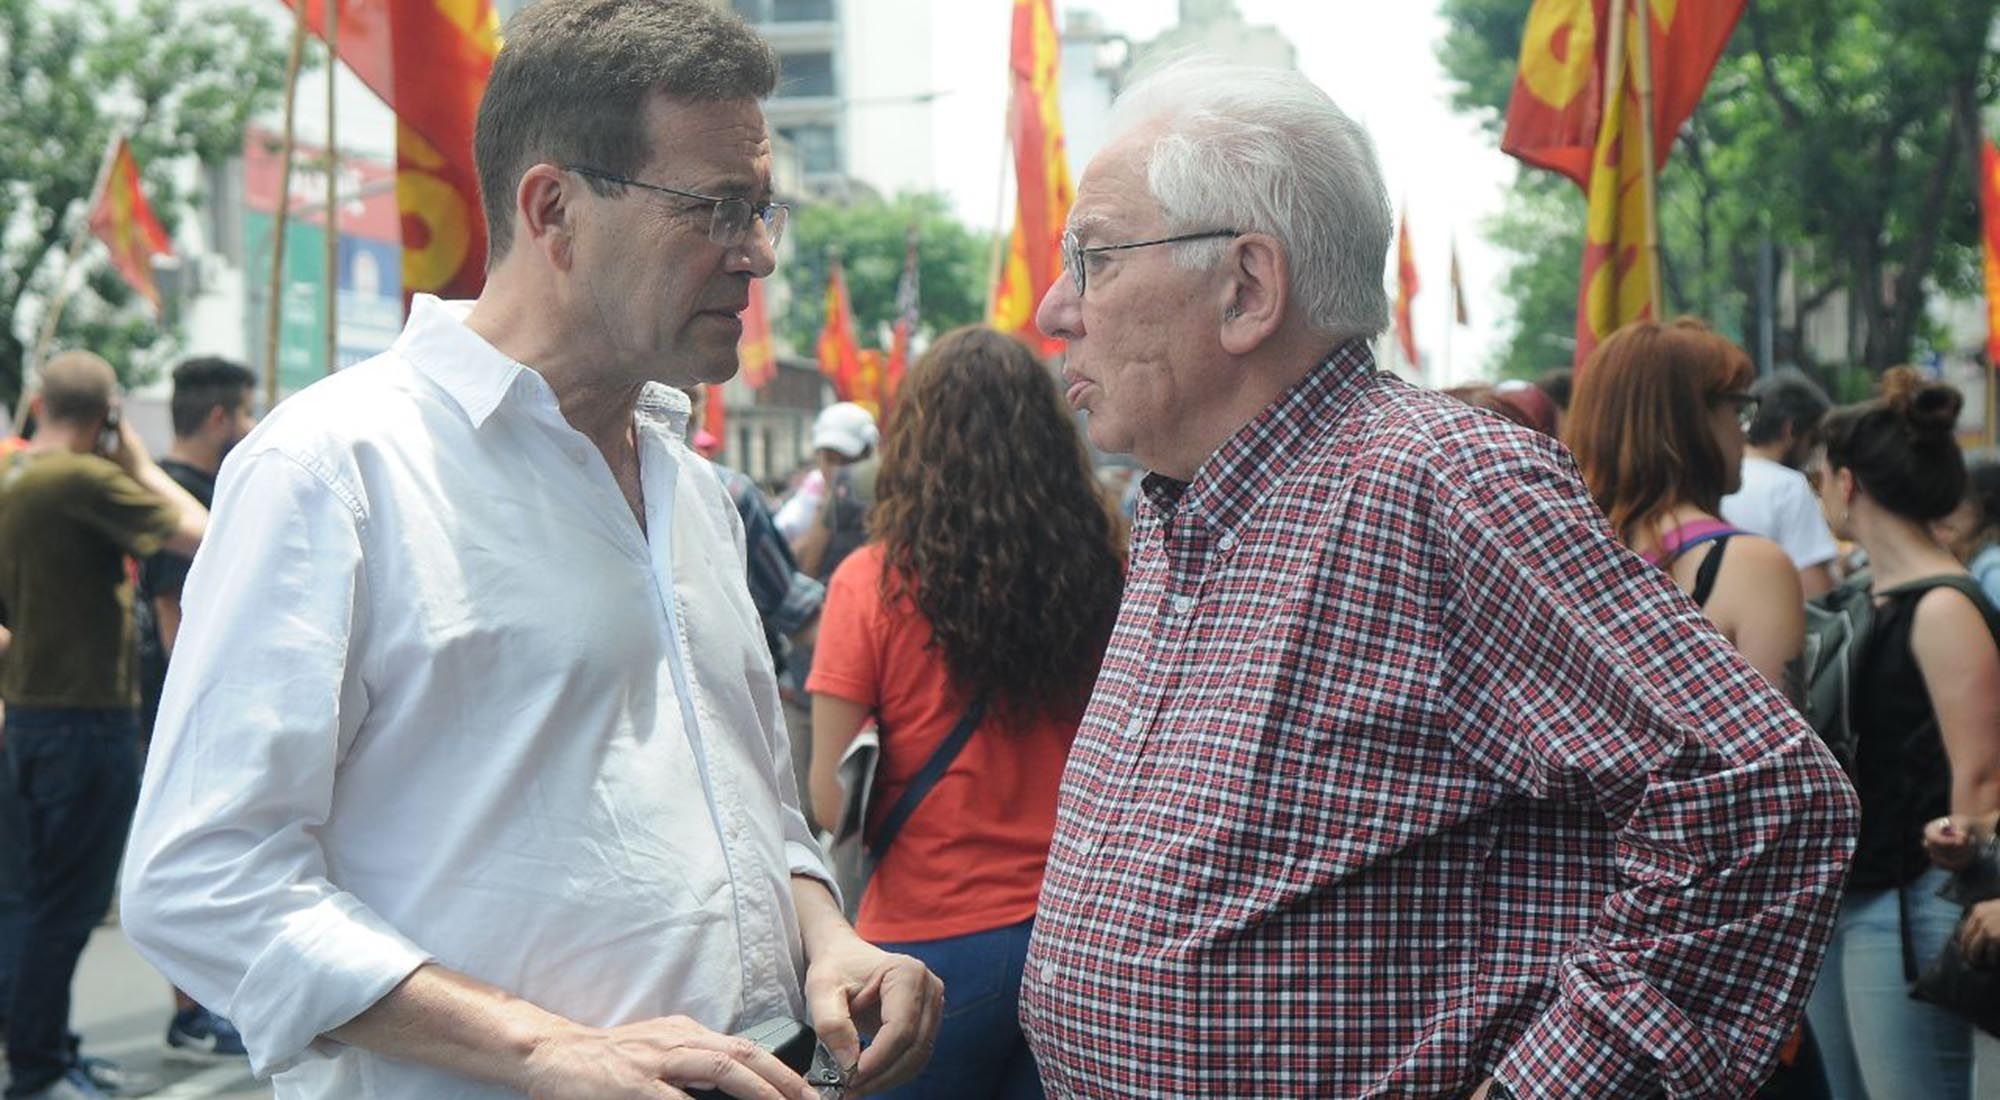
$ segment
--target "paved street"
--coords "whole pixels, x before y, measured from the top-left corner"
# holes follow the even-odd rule
[[[98,928],[83,958],[75,989],[75,1022],[84,1039],[85,1052],[113,1059],[127,1067],[158,1078],[161,1088],[148,1094],[153,1100],[269,1100],[272,1091],[252,1078],[245,1062],[200,1067],[162,1060],[162,1041],[173,1003],[168,986],[131,948],[115,925]]]

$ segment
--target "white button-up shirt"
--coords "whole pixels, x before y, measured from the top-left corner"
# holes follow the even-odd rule
[[[212,527],[194,565],[127,860],[121,909],[127,934],[168,978],[241,1026],[255,1071],[277,1074],[277,1096],[458,1100],[511,1094],[318,1038],[369,1007],[427,959],[492,983],[558,1014],[598,1027],[678,1012],[725,1031],[803,1011],[801,943],[789,880],[827,874],[798,806],[771,662],[745,583],[740,519],[710,468],[683,445],[687,400],[669,387],[648,386],[636,414],[647,525],[643,534],[603,458],[563,418],[548,383],[463,327],[464,306],[422,297],[392,350],[290,398],[232,453],[221,474]]]

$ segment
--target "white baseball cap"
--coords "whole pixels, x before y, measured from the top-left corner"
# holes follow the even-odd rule
[[[822,409],[814,422],[812,444],[813,448],[832,450],[850,459],[857,459],[879,443],[879,432],[874,418],[863,406],[850,402],[841,402]]]

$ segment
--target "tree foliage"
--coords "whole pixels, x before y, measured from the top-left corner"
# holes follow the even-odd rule
[[[118,131],[129,135],[151,205],[170,234],[197,197],[184,181],[189,161],[218,162],[239,154],[247,119],[273,104],[282,86],[285,57],[268,21],[248,10],[175,0],[0,0],[0,218],[0,404],[18,399],[24,363],[42,321],[44,304],[62,276],[72,235],[81,231],[104,150]],[[87,279],[65,310],[56,345],[95,349],[129,376],[135,353],[160,341],[174,319],[158,323],[110,268],[101,246],[89,245],[79,255]]]
[[[1800,304],[1776,335],[1778,357],[1815,367],[1805,332],[1811,309],[1838,300],[1847,304],[1851,360],[1875,371],[1905,360],[1934,337],[1923,327],[1928,296],[1974,294],[1979,272],[1977,192],[1979,108],[2000,93],[2000,59],[1989,47],[1999,0],[1752,0],[1659,184],[1665,298],[1670,312],[1698,312],[1741,339],[1755,331],[1761,253],[1767,239]],[[1498,138],[1531,0],[1444,0],[1448,29],[1439,58],[1455,83],[1454,106],[1479,116]],[[1552,319],[1525,307],[1524,294],[1545,294],[1564,263],[1573,297],[1579,255],[1514,234],[1499,241],[1520,255],[1511,293],[1521,308],[1507,362],[1522,358]],[[1550,200],[1535,187],[1523,187],[1496,228],[1497,238],[1536,220]]]
[[[834,248],[840,251],[861,343],[873,346],[896,317],[896,293],[905,263],[907,232],[917,227],[920,283],[920,329],[935,333],[983,319],[991,237],[972,231],[954,218],[943,195],[905,194],[891,201],[868,199],[844,205],[814,204],[797,211],[793,220],[797,245],[785,268],[792,299],[783,321],[784,333],[794,347],[810,356],[825,318],[825,288]]]

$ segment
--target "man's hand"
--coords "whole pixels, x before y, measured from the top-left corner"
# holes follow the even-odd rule
[[[832,1055],[843,1067],[858,1067],[848,1087],[849,1096],[883,1090],[915,1078],[930,1057],[943,1005],[944,984],[917,959],[881,951],[849,931],[837,946],[817,953],[808,967],[806,994],[814,1026]],[[872,1035],[872,1043],[864,1053],[860,1047],[860,1035]]]
[[[1951,815],[1931,821],[1925,828],[1923,836],[1925,849],[1933,863],[1948,870],[1959,871],[1972,865],[1982,844],[1989,842],[1993,834],[1994,824],[1991,815]]]
[[[1475,1091],[1468,1100],[1486,1100],[1492,1087],[1493,1082],[1493,1078],[1487,1078]]]
[[[537,1043],[527,1062],[526,1091],[531,1100],[685,1100],[685,1089],[718,1089],[740,1100],[817,1100],[818,1092],[771,1054],[749,1040],[720,1034],[685,1017],[666,1017],[610,1028],[568,1027]]]
[[[1979,967],[1992,967],[2000,962],[2000,900],[1989,900],[1972,906],[1967,909],[1960,934],[1960,946],[1966,960]]]

